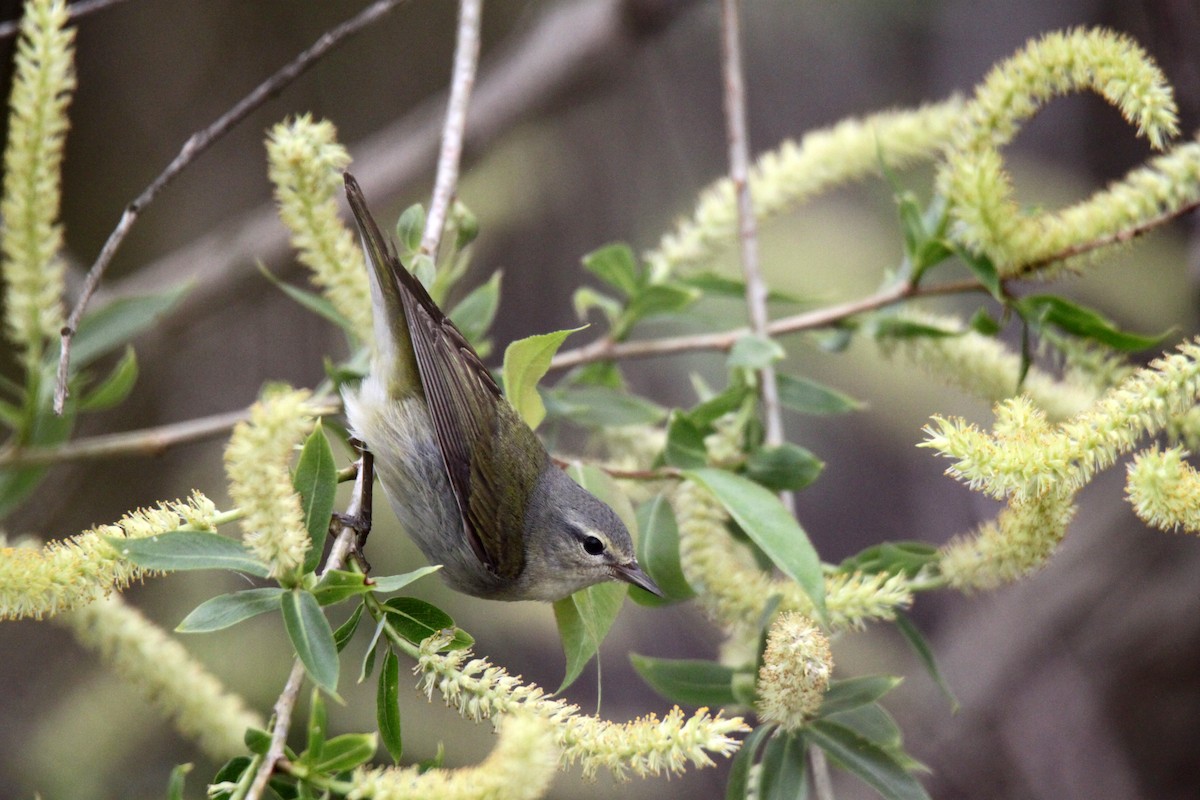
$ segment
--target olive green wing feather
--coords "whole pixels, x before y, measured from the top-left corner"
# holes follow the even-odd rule
[[[415,360],[441,454],[464,524],[464,529],[473,551],[490,570],[501,577],[516,578],[524,568],[524,548],[502,540],[507,536],[518,536],[523,532],[525,504],[547,456],[536,436],[516,417],[497,384],[465,337],[437,306],[421,284],[388,249],[388,273],[401,301]],[[520,427],[512,429],[514,419]]]

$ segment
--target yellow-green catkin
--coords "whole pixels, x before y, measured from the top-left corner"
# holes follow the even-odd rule
[[[1087,410],[1059,424],[1050,426],[1027,398],[1015,398],[996,405],[997,430],[991,435],[962,419],[935,417],[925,430],[928,437],[922,446],[933,448],[953,462],[947,472],[974,489],[998,498],[1009,497],[1028,501],[1052,492],[1076,491],[1088,482],[1097,472],[1114,464],[1117,458],[1132,451],[1143,436],[1160,434],[1172,421],[1189,413],[1200,393],[1200,343],[1193,341],[1181,344],[1177,352],[1162,356],[1109,390]]]
[[[810,599],[794,581],[773,578],[760,569],[747,549],[732,538],[726,526],[728,518],[723,506],[704,488],[690,481],[684,481],[671,499],[679,530],[681,567],[689,583],[697,592],[697,600],[711,617],[729,629],[759,625],[768,599],[779,596],[779,610],[812,614],[814,610]],[[868,620],[893,620],[897,611],[911,605],[912,595],[905,575],[855,573],[832,573],[826,577],[826,604],[831,630],[861,628]]]
[[[48,543],[43,547],[0,547],[0,619],[35,618],[54,615],[92,603],[114,591],[118,591],[147,572],[122,558],[116,549],[106,541],[106,537],[143,538],[173,531],[185,526],[192,530],[212,530],[216,510],[210,500],[197,492],[185,502],[163,503],[157,507],[130,512],[116,524],[99,526],[75,536]]]
[[[904,319],[947,332],[948,336],[925,336],[877,337],[881,352],[887,357],[902,358],[950,384],[977,397],[996,402],[1017,394],[1021,372],[1021,358],[997,339],[969,330],[957,319],[909,311],[902,313]],[[1078,414],[1096,400],[1101,390],[1098,382],[1078,373],[1059,380],[1036,367],[1030,367],[1019,387],[1050,419],[1061,420]]]
[[[1044,565],[1062,539],[1075,512],[1074,493],[1069,491],[1050,491],[1036,498],[1012,500],[996,519],[983,525],[975,534],[954,539],[941,549],[939,565],[942,576],[954,587],[963,590],[988,590],[1016,581]]]
[[[435,693],[466,718],[476,721],[509,715],[531,714],[550,722],[554,742],[560,753],[560,765],[580,764],[586,777],[605,767],[618,779],[632,773],[640,777],[682,773],[690,764],[698,768],[713,765],[713,755],[730,756],[741,744],[732,735],[750,730],[740,717],[727,718],[703,708],[688,716],[676,706],[662,719],[653,714],[621,724],[581,714],[577,706],[547,696],[539,686],[525,683],[483,658],[473,658],[468,650],[440,652],[450,641],[450,633],[444,632],[423,641],[416,671],[421,677],[421,687],[431,699]]]
[[[778,615],[772,624],[758,677],[758,712],[763,721],[779,723],[785,730],[796,730],[816,716],[828,688],[833,670],[833,662],[828,637],[806,616],[795,611]]]
[[[1126,36],[1102,29],[1076,30],[1043,36],[995,67],[979,87],[962,115],[937,178],[938,191],[949,199],[953,220],[951,237],[970,248],[985,253],[995,264],[1002,278],[1016,275],[1029,266],[1048,267],[1051,262],[1072,265],[1081,251],[1094,252],[1096,244],[1111,244],[1128,238],[1132,231],[1161,214],[1174,212],[1200,197],[1200,146],[1190,143],[1130,173],[1125,179],[1065,210],[1028,215],[1018,207],[998,149],[1015,138],[1021,124],[1033,116],[1050,98],[1081,89],[1093,89],[1118,109],[1157,150],[1179,130],[1170,84],[1146,53]]]
[[[1180,447],[1164,450],[1151,448],[1136,455],[1127,468],[1126,494],[1137,516],[1147,524],[1168,531],[1181,530],[1192,533],[1200,532],[1200,474],[1183,459],[1189,454]]]
[[[225,452],[225,463],[230,495],[243,513],[240,521],[247,546],[270,568],[270,574],[277,579],[288,579],[297,576],[311,542],[307,530],[299,496],[293,486],[289,465],[295,448],[312,429],[314,420],[310,409],[306,404],[310,394],[306,391],[279,386],[266,389],[261,400],[252,406],[249,420],[237,424]]]
[[[913,109],[884,112],[860,119],[850,119],[806,135],[798,142],[786,141],[777,149],[764,154],[752,168],[749,180],[757,219],[764,221],[793,209],[818,194],[842,184],[879,174],[881,164],[894,169],[935,158],[950,138],[950,133],[962,111],[962,100],[954,96],[946,101]],[[661,280],[675,270],[699,268],[716,257],[722,249],[736,241],[738,219],[734,187],[729,179],[720,179],[702,192],[692,216],[680,221],[645,258],[654,280]]]
[[[97,652],[112,669],[135,686],[172,721],[178,731],[198,744],[207,755],[215,759],[226,759],[245,753],[244,736],[247,727],[263,728],[263,720],[248,709],[242,699],[227,691],[217,679],[176,641],[116,595],[93,603],[59,618],[73,631],[81,644]]]
[[[476,766],[456,769],[431,769],[423,772],[417,767],[395,768],[358,768],[351,779],[353,787],[347,796],[351,800],[424,800],[431,798],[442,800],[537,800],[548,791],[557,767],[558,755],[549,723],[535,716],[519,714],[504,718],[499,726],[499,741],[488,758]]]
[[[344,147],[337,142],[335,126],[327,120],[315,121],[307,114],[276,125],[271,131],[266,144],[269,162],[269,176],[274,186],[280,217],[292,234],[291,241],[301,263],[311,270],[313,283],[321,288],[334,308],[347,319],[360,342],[369,344],[373,339],[370,297],[365,263],[354,236],[339,217],[337,199],[342,191],[342,173],[351,161]]]
[[[46,340],[58,335],[63,322],[62,302],[64,267],[59,254],[62,244],[62,229],[58,221],[61,193],[61,166],[68,123],[67,110],[76,84],[73,63],[74,29],[67,29],[68,15],[65,0],[29,0],[25,5],[17,46],[9,108],[8,139],[4,155],[3,197],[0,201],[0,255],[6,291],[4,300],[6,333],[11,342],[24,353],[28,369],[40,359]]]

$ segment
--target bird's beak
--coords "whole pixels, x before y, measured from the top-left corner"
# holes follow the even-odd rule
[[[618,579],[638,587],[661,598],[665,598],[665,595],[647,574],[637,565],[636,561],[632,561],[627,564],[614,566],[614,576]]]

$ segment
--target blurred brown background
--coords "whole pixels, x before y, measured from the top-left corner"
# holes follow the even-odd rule
[[[1051,567],[1019,586],[982,597],[922,596],[915,608],[964,707],[954,716],[890,628],[842,637],[834,653],[843,676],[891,671],[911,677],[890,700],[912,752],[934,769],[926,784],[936,798],[1195,797],[1200,776],[1194,745],[1200,726],[1199,542],[1144,530],[1121,501],[1120,470],[1112,470],[1082,495],[1083,509]],[[542,3],[493,0],[485,9],[484,51],[460,194],[480,218],[477,276],[505,269],[497,342],[573,324],[569,293],[584,279],[578,257],[615,239],[646,250],[725,167],[715,4],[682,0],[580,0]],[[195,287],[186,307],[138,345],[143,377],[126,406],[85,420],[79,435],[137,428],[244,407],[267,379],[312,386],[322,378],[322,354],[345,355],[341,336],[272,289],[255,268],[256,258],[295,282],[300,279],[270,209],[262,140],[267,127],[289,114],[310,111],[335,122],[381,219],[428,195],[434,160],[430,142],[451,60],[455,3],[408,3],[336,50],[201,157],[144,214],[112,267],[108,288],[145,288],[188,279]],[[753,151],[846,117],[966,91],[1032,35],[1076,25],[1104,24],[1129,33],[1155,56],[1177,88],[1185,132],[1198,124],[1200,11],[1195,2],[811,2],[760,0],[746,3],[745,44]],[[132,0],[79,21],[78,88],[72,111],[63,212],[69,256],[82,271],[95,257],[123,207],[166,165],[187,138],[364,2]],[[800,519],[829,562],[883,539],[943,540],[993,515],[995,508],[940,474],[944,466],[914,446],[930,413],[958,413],[986,421],[988,408],[880,359],[868,344],[836,357],[796,339],[786,369],[826,381],[869,402],[866,412],[833,420],[790,417],[789,436],[827,460],[826,475],[799,498]],[[172,765],[197,757],[138,696],[52,624],[0,622],[0,797],[99,798],[159,795]],[[835,192],[763,232],[764,267],[772,284],[827,303],[867,293],[899,258],[900,239],[887,186],[873,183]],[[8,534],[57,538],[117,518],[127,509],[201,490],[224,502],[220,442],[178,447],[161,457],[54,469],[33,500],[6,523]],[[1091,96],[1055,101],[1007,151],[1023,202],[1058,205],[1080,197],[1146,158],[1147,149],[1113,111]],[[1134,330],[1196,332],[1188,224],[1176,224],[1062,288]],[[676,657],[711,657],[720,637],[692,607],[651,610],[630,606],[603,650],[603,714],[619,719],[667,707],[631,673],[627,652]],[[563,664],[548,607],[457,598],[430,581],[419,592],[450,610],[490,658],[543,685],[557,686]],[[190,648],[265,713],[284,679],[289,661],[277,621],[261,619],[228,632],[186,640]],[[424,759],[443,740],[449,765],[473,764],[493,745],[489,726],[472,726],[413,692],[402,697],[408,760]],[[585,783],[572,773],[557,778],[553,797],[721,797],[724,766],[671,780]],[[128,593],[150,616],[170,628],[200,600],[238,584],[206,574],[157,579]],[[720,358],[695,356],[629,366],[636,387],[665,404],[690,402],[688,370],[720,380]],[[373,726],[373,689],[345,685],[346,706],[329,712],[336,733]],[[394,573],[420,558],[383,520],[371,546],[376,568]],[[567,695],[589,710],[596,702],[592,670]],[[200,761],[190,783],[193,798],[215,767]],[[838,797],[873,796],[861,783],[839,785]],[[924,195],[929,175],[916,170],[904,180]],[[11,40],[4,43],[2,85],[10,81]],[[14,18],[19,3],[3,2],[2,19]]]

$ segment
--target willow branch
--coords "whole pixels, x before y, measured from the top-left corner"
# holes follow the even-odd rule
[[[228,432],[239,422],[248,418],[249,408],[205,416],[149,428],[81,438],[54,446],[17,448],[0,451],[0,469],[105,459],[120,456],[157,456],[174,446],[213,438]],[[319,416],[331,415],[340,411],[340,405],[334,398],[325,398],[330,401],[325,405],[313,405],[313,413]]]
[[[270,743],[246,796],[246,800],[260,800],[278,762],[283,759],[292,716],[305,673],[301,660],[296,658],[284,688],[275,703],[273,711],[274,721]],[[356,534],[353,528],[347,525],[342,525],[318,579],[331,570],[340,569],[344,563]],[[359,515],[363,508],[362,501],[364,494],[364,477],[368,471],[359,468],[351,500],[345,513],[349,519]]]
[[[738,213],[738,235],[747,306],[751,333],[764,338],[768,334],[767,288],[762,276],[759,260],[757,223],[754,211],[749,182],[749,147],[745,87],[741,53],[740,0],[721,0],[723,92],[730,167],[729,176],[734,188]],[[759,371],[760,395],[763,404],[766,445],[780,445],[783,441],[782,416],[774,366],[769,363]]]
[[[421,244],[421,251],[435,257],[439,245],[450,205],[456,193],[469,102],[479,59],[482,0],[461,0],[451,85],[437,166],[435,184]]]
[[[210,125],[192,135],[169,165],[127,206],[86,276],[80,295],[61,333],[61,345],[54,399],[54,411],[61,416],[68,392],[67,384],[72,339],[90,300],[117,251],[143,209],[190,163],[253,111],[281,91],[345,38],[361,30],[391,10],[400,0],[378,0],[354,17],[327,31],[311,46],[257,87]]]
[[[640,359],[693,351],[729,351],[738,340],[751,332],[749,328],[742,327],[725,331],[637,341],[616,342],[609,338],[601,338],[587,345],[558,353],[551,361],[550,370],[561,370],[598,361]],[[767,324],[767,333],[772,336],[830,327],[861,314],[877,310],[908,299],[987,291],[977,280],[966,280],[925,287],[899,283],[863,298],[845,303],[778,319]]]

